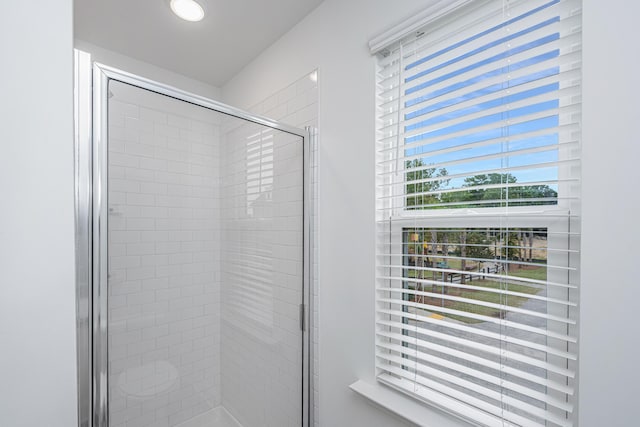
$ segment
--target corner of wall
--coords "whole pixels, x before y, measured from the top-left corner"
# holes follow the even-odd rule
[[[166,84],[173,86],[186,91],[217,100],[221,99],[221,89],[219,88],[183,75],[157,66],[90,43],[79,39],[74,39],[74,48],[90,53],[93,61],[101,63]]]

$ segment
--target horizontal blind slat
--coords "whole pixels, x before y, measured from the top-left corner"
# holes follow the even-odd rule
[[[429,404],[434,405],[444,411],[455,415],[461,417],[469,422],[488,427],[505,427],[504,420],[499,417],[473,405],[472,403],[465,400],[460,400],[449,396],[437,390],[426,387],[416,387],[416,383],[412,381],[385,371],[379,367],[380,371],[377,376],[377,380],[397,390]]]
[[[563,89],[577,86],[581,73],[579,69],[569,68],[557,70],[546,64],[509,71],[510,79],[506,81],[498,75],[491,80],[479,79],[477,83],[467,86],[460,87],[460,83],[456,83],[451,91],[444,93],[436,98],[426,100],[419,105],[409,108],[402,108],[401,112],[404,117],[402,121],[406,126],[411,126],[422,120],[423,116],[435,113],[443,114],[461,108],[476,105],[480,102],[490,101],[504,96],[505,89],[514,94],[528,91],[543,86],[554,84]],[[380,108],[377,117],[382,125],[377,129],[383,133],[396,124],[398,97],[390,98],[390,108]],[[578,57],[578,53],[574,52],[570,55]],[[575,59],[571,62],[575,64]]]
[[[577,304],[569,301],[529,294],[500,289],[496,289],[484,287],[478,287],[453,283],[424,279],[419,279],[421,283],[431,285],[441,286],[447,288],[472,290],[493,293],[500,295],[521,297],[529,299],[533,299],[565,306],[577,306]],[[403,288],[396,288],[386,287],[384,288],[378,288],[377,291],[384,292],[393,292],[413,295],[430,296],[420,291]],[[407,278],[406,282],[412,282],[415,280]],[[385,276],[381,276],[382,279]]]
[[[526,56],[533,58],[544,52],[554,52],[556,56],[579,48],[578,39],[572,29],[560,30],[558,26],[554,28],[547,28],[543,30],[530,33],[526,36],[513,41],[513,45],[496,45],[491,49],[474,56],[465,58],[451,67],[444,67],[438,66],[436,71],[426,70],[404,79],[404,95],[410,95],[431,88],[436,88],[437,86],[453,79],[464,79],[476,74],[483,75],[494,68],[500,71],[500,67],[510,67],[512,63],[523,65],[517,60]],[[519,65],[514,65],[515,70]]]
[[[534,125],[534,121],[547,118],[552,118],[556,116],[564,116],[565,121],[561,121],[559,125],[564,126],[579,123],[579,117],[571,117],[572,115],[580,112],[581,108],[581,104],[577,103],[569,105],[550,109],[509,119],[510,122],[508,128],[510,131],[507,136],[514,137],[528,132],[532,129],[524,129],[526,125]],[[450,141],[456,138],[460,139],[467,138],[477,138],[470,141],[459,141],[458,144],[485,140],[493,138],[505,138],[504,126],[496,126],[496,122],[495,123],[481,124],[471,129],[467,129],[453,132],[428,138],[429,144],[441,143],[446,141]],[[408,146],[415,145],[424,145],[427,136],[417,132],[410,137],[420,136],[424,139],[416,139],[416,141],[410,141]],[[379,138],[379,142],[383,144],[398,137],[397,135]],[[405,160],[419,159],[419,155],[413,156],[406,156]],[[521,124],[521,129],[516,126]]]
[[[544,361],[522,354],[492,346],[484,343],[478,342],[448,334],[435,331],[417,326],[394,322],[395,324],[391,325],[383,320],[378,320],[377,324],[386,325],[405,331],[409,331],[434,338],[471,349],[480,351],[497,356],[501,356],[507,359],[515,361],[551,372],[567,378],[575,378],[575,372],[558,365]],[[401,335],[408,339],[409,335]]]
[[[514,422],[518,425],[529,426],[543,426],[543,424],[535,423],[529,418],[506,410],[497,402],[492,404],[484,400],[478,399],[467,393],[465,393],[437,381],[418,375],[408,373],[402,369],[388,364],[382,364],[377,367],[392,374],[411,380],[421,385],[441,392],[447,395],[470,403],[492,414],[503,418],[508,421]],[[569,427],[572,425],[565,421],[558,425],[565,427]],[[544,417],[545,420],[552,421],[555,417],[550,413],[548,413],[550,418]]]
[[[497,25],[503,24],[502,19],[503,10],[500,6],[492,10],[485,9],[481,14],[475,14],[474,19],[462,28],[458,27],[453,31],[447,32],[442,31],[436,36],[426,33],[427,37],[420,37],[404,42],[404,63],[409,65],[421,58],[428,57],[430,53],[423,54],[423,52],[445,49],[452,52],[452,47],[466,38],[475,37],[475,43],[470,47],[475,48],[481,45],[483,40],[495,39],[499,36],[481,38],[477,37],[483,30],[478,31],[478,28],[485,28],[493,22]],[[563,0],[553,5],[543,14],[530,15],[518,23],[511,22],[509,29],[521,30],[531,23],[540,20],[545,20],[553,16],[557,16],[561,19],[580,13],[580,2],[575,0]],[[382,69],[392,68],[396,66],[399,58],[399,51],[397,46],[388,50],[389,54],[378,61],[378,65]],[[509,7],[512,15],[527,13],[531,11],[524,3],[514,8]]]
[[[556,422],[564,422],[564,420],[560,420],[549,413],[536,407],[511,396],[504,397],[504,394],[478,384],[444,372],[411,359],[419,359],[423,358],[431,360],[428,355],[412,354],[410,349],[405,347],[404,358],[381,352],[377,352],[376,357],[401,365],[408,366],[424,375],[437,378],[467,389],[471,391],[499,401],[501,400],[507,404],[530,413],[536,416]],[[519,385],[505,380],[499,377],[495,377],[464,367],[461,364],[458,368],[461,373],[476,377],[491,383],[500,385],[505,388],[519,393],[528,392],[529,397],[535,399],[539,397],[545,403],[568,412],[572,412],[572,406],[556,400],[537,392],[531,390]],[[401,346],[387,346],[386,348],[396,348]],[[383,344],[378,347],[385,347]]]
[[[413,332],[410,325],[397,322],[383,321],[378,321],[378,325],[387,325],[402,332],[403,333],[378,331],[377,336],[385,339],[383,340],[378,340],[378,344],[398,342],[403,344],[410,344],[414,346],[432,352],[428,354],[433,356],[433,352],[440,353],[439,359],[445,357],[447,362],[458,359],[466,364],[467,368],[472,363],[481,367],[498,371],[504,374],[519,378],[526,381],[538,384],[546,388],[550,388],[564,394],[573,395],[576,391],[571,387],[566,385],[566,377],[560,377],[565,383],[554,381],[548,378],[546,371],[542,368],[536,371],[529,369],[528,365],[521,363],[517,366],[510,366],[506,365],[500,361],[493,360],[483,352],[478,352],[475,354],[467,349],[456,349],[451,343],[439,344],[408,335],[408,333]],[[414,350],[405,347],[406,351],[416,351],[426,354],[424,351]]]
[[[560,161],[552,161],[518,166],[488,169],[481,169],[477,171],[445,175],[449,179],[470,177],[481,174],[501,173],[554,167],[558,166],[577,165],[580,160],[579,158],[572,158]],[[376,186],[380,189],[391,189],[403,190],[406,186],[408,182],[392,182],[378,185]],[[413,180],[410,181],[411,184],[422,184],[440,181],[444,178],[440,176],[433,177]],[[421,172],[430,168],[417,168],[409,170],[412,172]],[[380,200],[385,198],[388,196],[378,196],[377,199]],[[472,187],[463,187],[467,189]],[[574,181],[579,179],[575,178]]]
[[[474,337],[482,337],[500,341],[503,340],[508,343],[547,353],[564,359],[577,360],[576,354],[566,352],[547,345],[510,336],[451,322],[443,322],[439,319],[396,310],[384,309],[380,309],[379,314],[381,318],[377,320],[378,324],[398,329],[404,330],[415,329],[415,327],[408,324],[381,319],[390,316],[408,319],[444,328],[462,332],[469,334]],[[571,389],[562,384],[557,383],[553,388],[569,394]],[[383,336],[392,332],[379,331],[375,334]],[[415,341],[424,343],[428,346],[429,342],[420,340],[414,337]],[[436,338],[445,340],[445,335],[436,336]],[[453,351],[452,356],[458,353]],[[526,359],[521,361],[526,364]],[[482,348],[477,348],[480,350],[486,350]],[[472,341],[471,346],[475,346]]]
[[[421,355],[428,356],[434,363],[446,366],[460,365],[460,364],[452,362],[450,358],[445,357],[451,357],[463,360],[485,368],[500,371],[505,374],[524,380],[568,394],[573,394],[574,390],[562,384],[555,382],[543,377],[534,375],[523,370],[516,369],[488,359],[448,347],[418,339],[413,339],[405,335],[393,333],[384,333],[380,332],[378,335],[393,341],[413,343],[415,346],[442,353],[444,357],[440,357],[418,351]],[[387,344],[387,341],[383,342],[378,341],[377,345],[387,349],[390,344]],[[392,346],[397,347],[406,349],[398,352],[408,351],[407,347]],[[470,369],[466,365],[465,369]]]
[[[493,323],[508,328],[512,328],[555,339],[566,342],[576,343],[577,338],[538,327],[531,326],[520,322],[494,318],[489,316],[456,309],[452,309],[431,304],[420,304],[409,301],[378,297],[378,302],[415,308],[422,309],[442,314],[447,314],[477,320],[488,323]]]
[[[429,153],[436,155],[451,153],[462,149],[471,148],[478,148],[514,140],[514,136],[517,137],[516,141],[529,139],[550,134],[548,129],[536,129],[522,132],[516,135],[501,135],[464,143],[461,143],[453,146],[440,148],[434,148]],[[579,123],[569,123],[556,127],[557,134],[562,137],[562,142],[558,144],[559,147],[567,143],[576,143],[580,141],[573,136],[579,134],[580,128]],[[379,144],[379,148],[377,152],[380,160],[387,160],[387,153],[391,151],[395,154],[397,147],[389,147],[388,144]],[[421,141],[416,143],[403,145],[406,148],[413,148],[422,146]],[[413,168],[412,171],[417,171],[429,169],[428,165],[421,168]],[[394,170],[383,174],[394,173],[398,172]],[[399,167],[399,171],[404,170]],[[385,137],[386,140],[391,139]],[[378,164],[382,164],[378,160]],[[443,142],[441,140],[436,142]]]

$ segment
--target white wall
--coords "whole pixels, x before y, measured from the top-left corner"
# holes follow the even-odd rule
[[[220,99],[220,89],[199,81],[154,65],[92,44],[76,38],[74,42],[74,47],[80,50],[91,53],[91,60],[116,68],[162,83],[170,85],[189,92],[214,99]]]
[[[637,28],[640,4],[621,0],[606,1],[584,0],[584,26],[583,195],[583,234],[581,311],[580,420],[582,427],[637,425],[637,385],[640,381],[640,337],[637,305],[640,300],[637,265],[638,221],[637,175],[640,152],[640,141],[638,128],[640,88],[637,82],[640,71]]]
[[[76,385],[73,166],[72,0],[48,1],[3,2],[3,10],[0,16],[0,50],[2,57],[0,76],[0,191],[2,195],[0,214],[0,379],[0,425],[13,427],[52,426],[67,427],[76,425]]]
[[[374,62],[367,50],[366,43],[372,35],[401,20],[429,2],[421,1],[388,2],[381,0],[326,0],[323,4],[222,88],[223,101],[242,107],[251,106],[315,67],[319,68],[319,173],[321,180],[319,191],[319,248],[320,420],[323,426],[365,425],[369,427],[398,425],[400,421],[366,405],[349,391],[348,386],[358,378],[374,383],[373,277],[374,273]],[[633,279],[633,247],[638,235],[632,222],[635,211],[633,170],[637,169],[637,155],[619,155],[623,149],[638,154],[638,145],[634,143],[635,101],[640,93],[634,79],[640,72],[634,29],[640,6],[623,1],[605,2],[585,0],[584,140],[583,155],[584,198],[582,300],[580,414],[582,426],[626,426],[631,424],[634,402],[633,385],[640,381],[636,364],[640,357],[633,301],[640,299],[640,288]],[[452,421],[441,419],[436,425],[440,427]],[[613,232],[602,233],[603,227],[613,227]],[[613,192],[611,183],[620,185],[620,190]],[[345,242],[358,242],[356,247]]]

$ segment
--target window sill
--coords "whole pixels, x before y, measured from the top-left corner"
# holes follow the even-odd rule
[[[417,401],[407,398],[407,396],[391,388],[378,383],[371,384],[362,380],[358,380],[349,386],[351,390],[363,397],[377,406],[396,415],[404,420],[419,426],[426,427],[468,427],[469,424],[459,419],[445,413],[434,408],[428,407]]]

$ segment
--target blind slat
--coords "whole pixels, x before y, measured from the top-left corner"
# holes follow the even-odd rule
[[[428,311],[457,316],[481,321],[487,323],[494,323],[507,328],[511,328],[520,330],[566,342],[577,342],[576,338],[571,336],[551,331],[543,328],[531,326],[520,322],[512,321],[496,318],[459,309],[452,309],[436,305],[424,303],[415,303],[410,301],[379,297],[376,301],[392,305],[399,305],[405,307],[411,307],[421,309]]]
[[[395,333],[379,333],[383,336],[402,343],[409,343],[421,348],[440,353],[444,356],[438,357],[431,353],[417,352],[426,359],[430,359],[434,363],[445,366],[461,365],[450,361],[453,358],[461,359],[474,364],[483,366],[491,370],[501,372],[507,375],[541,385],[546,388],[551,388],[560,392],[570,394],[575,393],[572,389],[543,377],[534,375],[525,371],[510,367],[505,367],[503,364],[459,350],[403,335]],[[392,345],[400,354],[410,350],[405,347],[380,342],[376,344],[383,348],[388,348]],[[466,366],[465,372],[472,377],[478,375]]]
[[[547,9],[534,13],[536,7],[531,8],[523,0],[516,5],[512,4],[508,9],[509,19],[505,19],[504,13],[507,13],[501,2],[495,2],[484,5],[482,9],[465,19],[465,15],[461,14],[460,18],[455,21],[459,28],[455,31],[447,31],[446,28],[437,35],[425,28],[425,37],[408,38],[402,42],[408,57],[423,58],[433,57],[440,50],[443,45],[449,50],[458,45],[462,48],[469,45],[463,43],[465,39],[472,38],[478,43],[479,36],[484,34],[491,37],[490,30],[499,25],[504,32],[506,24],[510,23],[509,28],[520,29],[527,23],[526,18],[532,19],[545,20],[553,16],[563,17],[580,13],[581,2],[577,0],[549,1],[546,6],[537,1],[538,8]],[[380,58],[378,63],[380,67],[388,67],[395,61],[398,53],[398,44],[388,47],[388,55]],[[407,60],[407,64],[411,64],[417,61]],[[481,31],[476,30],[481,26]]]
[[[457,284],[424,279],[419,279],[419,283],[441,286],[447,288],[463,289],[493,293],[500,295],[511,296],[515,296],[524,298],[535,299],[546,302],[569,306],[577,306],[577,304],[565,300],[561,300],[554,298],[549,298],[536,295],[532,295],[523,293],[500,289],[486,288]],[[383,292],[397,292],[405,294],[425,296],[430,296],[426,293],[410,289],[402,288],[379,288],[378,291]],[[436,295],[438,298],[440,295]]]
[[[501,173],[535,169],[550,168],[558,166],[564,166],[577,165],[581,159],[577,158],[571,158],[561,161],[553,161],[519,166],[499,168],[489,169],[481,169],[476,171],[454,174],[450,174],[446,176],[447,179],[466,178],[481,174]],[[393,182],[379,185],[377,187],[384,190],[390,188],[402,190],[407,184],[407,182]],[[444,177],[435,177],[412,180],[409,182],[412,184],[421,184],[442,181]],[[418,168],[417,171],[420,172],[425,169]],[[414,172],[413,168],[410,172]],[[463,187],[467,189],[471,187]]]
[[[462,392],[441,382],[430,379],[423,376],[410,373],[405,370],[390,364],[382,364],[380,368],[390,373],[409,380],[413,380],[419,385],[433,389],[451,397],[458,399],[464,402],[472,403],[473,405],[482,409],[505,420],[513,422],[517,425],[536,426],[545,426],[542,424],[533,422],[530,418],[505,410],[499,402],[492,403],[473,397],[471,394]],[[568,427],[572,424],[562,423],[562,427]],[[544,420],[552,421],[552,419],[544,417]]]
[[[398,352],[398,350],[408,358],[395,356],[389,353],[377,352],[377,357],[402,366],[408,366],[424,375],[428,375],[448,382],[499,401],[503,400],[511,405],[540,417],[553,420],[554,416],[534,406],[517,399],[509,397],[505,399],[500,393],[492,389],[447,373],[411,359],[419,359],[432,362],[436,359],[419,352],[411,354],[409,348],[400,346],[384,345],[378,347]],[[461,365],[455,366],[461,373],[476,377],[485,381],[519,393],[527,393],[530,398],[538,400],[568,412],[572,412],[572,406],[512,382],[469,369]],[[448,368],[455,367],[452,363],[443,362]]]
[[[497,102],[511,103],[512,108],[519,105],[527,105],[533,99],[558,99],[557,93],[562,97],[574,96],[580,93],[576,79],[580,77],[580,70],[571,69],[554,74],[545,70],[538,71],[532,75],[529,70],[524,70],[527,74],[521,76],[514,72],[508,83],[509,93],[505,98],[504,81],[497,81],[493,84],[488,85],[484,82],[472,91],[454,91],[448,98],[412,109],[402,109],[401,113],[405,116],[401,123],[409,130],[416,127],[423,121],[425,116],[436,114],[442,116],[476,108],[488,112],[490,106],[494,111],[505,107]],[[393,129],[398,110],[392,109],[380,115],[379,120],[384,124],[377,130],[383,133]],[[543,94],[541,89],[545,87],[546,91]],[[539,73],[546,71],[546,75]],[[389,132],[387,136],[393,136]],[[520,99],[519,104],[515,102]],[[550,97],[549,92],[553,92]]]
[[[380,309],[380,314],[384,314],[386,319],[390,316],[417,321],[427,324],[438,326],[445,330],[449,329],[466,333],[474,337],[484,337],[499,341],[502,340],[508,343],[551,354],[551,355],[571,360],[577,360],[576,354],[566,352],[548,345],[525,340],[498,333],[451,322],[444,322],[440,319],[394,310],[386,309]],[[411,329],[415,330],[415,326],[404,323],[390,321],[390,320],[378,319],[377,324],[386,326],[390,328],[405,329]],[[562,384],[558,383],[553,388],[570,394],[571,389]],[[384,331],[377,331],[378,335],[384,336],[392,332]],[[429,347],[428,341],[421,341]],[[437,338],[443,339],[442,335]],[[392,336],[387,337],[396,339]]]

